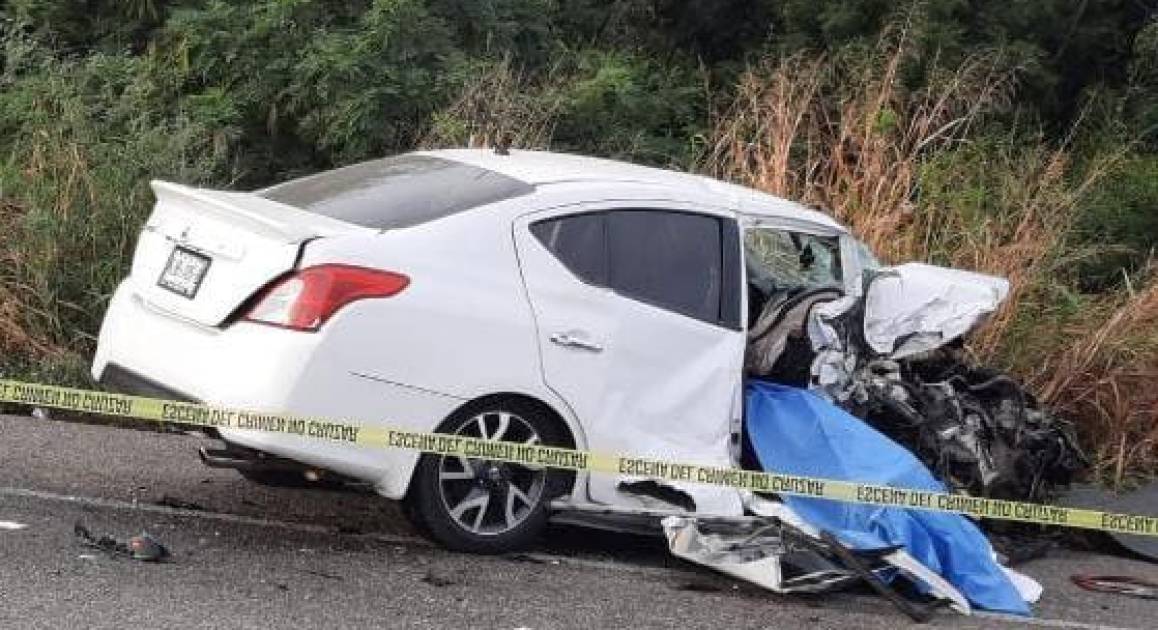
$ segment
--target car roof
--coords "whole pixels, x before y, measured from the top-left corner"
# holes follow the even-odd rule
[[[460,162],[492,171],[537,187],[578,182],[633,183],[666,186],[720,199],[741,214],[760,216],[782,217],[805,221],[845,231],[832,217],[794,202],[748,188],[693,174],[655,168],[606,159],[552,152],[511,149],[507,154],[501,154],[491,149],[449,149],[417,152],[418,154]]]

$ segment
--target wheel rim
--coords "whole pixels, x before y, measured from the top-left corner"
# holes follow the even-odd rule
[[[514,530],[530,516],[541,499],[545,485],[546,473],[545,469],[505,462],[456,456],[440,456],[438,466],[438,483],[439,495],[448,514],[459,527],[475,535],[494,536]],[[541,443],[541,437],[532,425],[520,416],[509,412],[493,411],[476,415],[460,426],[455,434],[484,440],[514,442],[533,445]]]

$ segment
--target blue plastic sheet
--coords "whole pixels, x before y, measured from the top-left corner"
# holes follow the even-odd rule
[[[764,471],[942,492],[946,489],[911,452],[840,408],[808,391],[761,381],[747,383],[745,422],[749,439]],[[993,559],[989,543],[976,526],[962,515],[866,505],[811,498],[784,496],[784,501],[811,525],[836,535],[844,544],[857,549],[873,549],[902,544],[909,554],[954,585],[973,605],[981,609],[1028,615],[1030,610],[1013,584]]]

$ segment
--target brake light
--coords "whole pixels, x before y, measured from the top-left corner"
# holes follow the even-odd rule
[[[409,285],[409,278],[401,274],[343,264],[323,264],[298,271],[272,284],[259,293],[253,306],[244,316],[244,320],[303,331],[316,331],[339,309],[357,300],[388,297],[398,294]]]

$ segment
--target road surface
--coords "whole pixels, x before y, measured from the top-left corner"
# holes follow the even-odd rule
[[[368,493],[312,489],[268,489],[246,481],[232,471],[203,468],[195,448],[210,441],[185,434],[149,432],[0,415],[0,628],[239,628],[296,627],[661,628],[894,628],[909,625],[905,617],[866,591],[810,597],[778,596],[669,558],[660,540],[557,527],[534,552],[508,557],[482,557],[448,552],[426,542],[412,531],[394,504]],[[1018,568],[1041,581],[1047,590],[1033,620],[1018,621],[943,612],[933,624],[952,628],[1031,627],[1154,627],[1158,602],[1080,591],[1067,580],[1074,573],[1126,574],[1158,580],[1158,565],[1112,556],[1062,550]],[[172,562],[154,565],[109,557],[79,544],[72,531],[78,520],[94,531],[124,538],[144,530],[164,542],[173,552]]]

